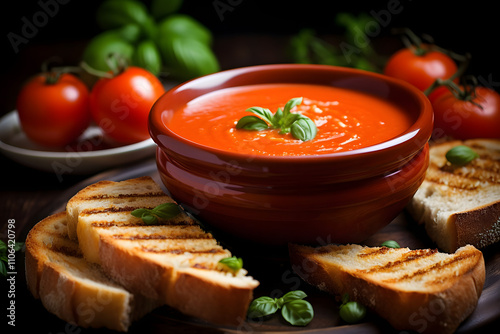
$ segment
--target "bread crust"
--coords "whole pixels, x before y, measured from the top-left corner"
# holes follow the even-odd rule
[[[297,245],[289,245],[291,263],[293,268],[305,281],[321,290],[340,297],[345,293],[349,294],[350,298],[363,304],[388,321],[397,330],[412,330],[422,333],[453,333],[463,320],[469,316],[476,306],[484,284],[485,276],[484,260],[481,251],[474,250],[474,263],[460,278],[451,278],[446,288],[435,291],[402,290],[390,285],[375,281],[366,277],[354,270],[349,270],[348,263],[344,266],[331,264],[321,259],[319,250],[306,249]],[[466,250],[461,248],[457,253],[470,250],[469,245]]]
[[[474,245],[479,248],[483,248],[500,240],[500,199],[499,201],[482,206],[472,210],[460,212],[453,215],[450,218],[456,227],[456,248],[469,244]]]
[[[59,212],[42,220],[34,226],[28,234],[26,241],[25,266],[28,288],[35,298],[40,299],[46,309],[63,320],[82,327],[104,327],[118,331],[127,331],[132,321],[142,316],[160,304],[156,301],[147,299],[139,295],[135,296],[105,276],[98,265],[88,263],[84,260],[76,242],[68,240],[66,225],[66,212]]]
[[[220,325],[239,325],[246,317],[246,311],[252,299],[253,291],[259,283],[250,277],[236,276],[219,269],[217,264],[220,259],[231,256],[230,252],[219,245],[212,235],[202,230],[195,220],[184,212],[170,219],[164,220],[155,225],[147,225],[139,218],[132,216],[131,212],[136,209],[153,208],[166,202],[174,202],[149,176],[117,182],[99,182],[79,191],[67,204],[67,211],[79,212],[76,218],[77,225],[72,227],[75,231],[81,248],[86,258],[92,262],[99,263],[108,275],[127,289],[175,308],[186,314]]]
[[[463,246],[470,244],[480,249],[500,241],[500,140],[488,139],[475,139],[462,141],[457,140],[437,143],[430,147],[430,165],[423,183],[407,207],[408,211],[419,224],[424,224],[428,235],[437,245],[441,250],[451,253]],[[459,145],[465,145],[470,147],[478,153],[480,157],[463,167],[451,166],[446,160],[445,155],[448,150]]]
[[[40,284],[40,298],[44,306],[48,311],[69,322],[85,328],[90,327],[104,327],[118,331],[127,331],[132,321],[131,317],[132,311],[131,305],[133,299],[133,295],[124,290],[110,290],[100,289],[72,277],[67,273],[65,268],[52,263],[47,263],[43,269]]]
[[[230,326],[237,326],[245,321],[247,309],[253,297],[253,291],[259,282],[249,279],[247,284],[233,284],[230,277],[225,278],[222,273],[214,273],[209,270],[192,268],[175,268],[165,263],[158,262],[139,255],[127,249],[119,247],[110,236],[101,236],[101,263],[106,272],[115,280],[132,291],[157,299],[163,303],[178,310],[187,315],[199,318],[212,323]],[[214,274],[219,276],[212,278],[209,277]]]

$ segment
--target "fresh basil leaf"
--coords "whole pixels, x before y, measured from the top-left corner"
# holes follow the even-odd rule
[[[316,136],[317,132],[317,128],[314,122],[310,119],[305,116],[300,115],[302,116],[294,122],[291,126],[291,133],[294,138],[304,141],[312,140]]]
[[[263,296],[253,300],[249,307],[247,314],[248,318],[255,318],[262,317],[273,314],[278,310],[278,306],[275,299],[267,296]]]
[[[313,306],[308,302],[299,298],[298,300],[293,300],[284,304],[281,313],[284,319],[294,326],[305,326],[310,323],[314,316]]]
[[[238,129],[252,130],[259,131],[263,130],[268,129],[268,125],[265,121],[261,119],[256,116],[244,116],[237,122],[236,127]]]
[[[136,209],[131,212],[131,216],[132,215],[138,218],[142,218],[143,215],[149,213],[150,211],[150,210],[142,208],[138,209]]]
[[[340,317],[345,321],[352,324],[360,322],[365,316],[366,314],[366,307],[363,305],[357,302],[353,301],[350,301],[346,303],[341,305],[339,312]]]
[[[22,251],[24,246],[24,242],[15,242],[15,244],[14,248],[16,252],[18,251]]]
[[[467,164],[480,156],[477,153],[469,147],[464,145],[460,145],[452,148],[445,154],[446,159],[451,163],[458,166],[463,166]]]
[[[229,257],[221,259],[219,262],[220,263],[226,266],[231,270],[235,272],[236,272],[242,268],[243,266],[243,262],[242,258],[238,258],[234,256],[230,257]]]
[[[290,99],[285,105],[283,111],[280,107],[274,115],[267,109],[259,107],[252,107],[246,110],[251,112],[259,116],[244,116],[237,122],[236,127],[238,129],[254,130],[259,131],[268,129],[270,124],[273,128],[281,130],[278,133],[283,134],[291,132],[293,137],[300,140],[305,141],[313,139],[317,133],[317,128],[314,122],[307,117],[299,113],[291,113],[290,111],[296,106],[302,103],[303,98],[301,97]]]
[[[275,113],[273,117],[272,124],[274,128],[279,128],[280,126],[281,121],[283,117],[283,110],[280,108],[278,108],[276,113]]]
[[[386,246],[384,247],[393,248],[401,248],[399,244],[395,241],[393,240],[389,240],[384,242],[380,245],[383,247]]]
[[[7,274],[7,269],[5,263],[2,261],[0,261],[0,274],[5,277]]]
[[[292,124],[302,117],[302,115],[297,113],[291,113],[282,118],[281,122],[281,129],[280,133],[283,134],[288,133],[292,130],[291,129]]]
[[[159,205],[152,209],[141,208],[133,210],[130,214],[134,216],[142,219],[145,224],[150,225],[159,223],[159,219],[170,219],[176,216],[181,212],[180,208],[177,204],[173,203],[164,203]]]
[[[153,214],[163,219],[168,219],[172,218],[176,216],[180,213],[180,209],[178,205],[174,203],[163,203],[151,210]]]
[[[146,213],[142,215],[141,218],[144,222],[145,224],[149,225],[153,225],[158,223],[158,218],[154,215],[150,213]]]
[[[301,104],[302,102],[302,97],[297,97],[299,98],[293,98],[288,101],[285,105],[283,112],[284,116],[285,116],[290,113],[290,110],[296,106]]]
[[[272,124],[273,119],[273,115],[269,109],[258,107],[253,107],[249,108],[245,111],[251,112],[259,116],[266,122],[270,124]]]
[[[294,290],[296,291],[291,291],[287,293],[282,297],[281,298],[283,299],[284,303],[290,302],[290,301],[303,299],[308,296],[307,295],[306,293],[300,290]]]

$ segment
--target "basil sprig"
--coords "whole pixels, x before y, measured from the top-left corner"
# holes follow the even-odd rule
[[[342,303],[339,310],[339,314],[342,319],[347,322],[351,324],[357,323],[361,321],[365,317],[366,313],[366,307],[363,305],[355,301],[349,301],[349,294],[344,294],[342,299]]]
[[[477,153],[469,147],[464,145],[459,145],[450,149],[445,155],[446,158],[451,164],[459,166],[463,166],[467,164],[480,156]]]
[[[249,318],[258,318],[274,314],[281,308],[281,314],[284,319],[292,325],[297,326],[305,326],[310,323],[314,316],[313,306],[308,302],[303,299],[308,296],[301,290],[297,290],[293,291],[290,291],[280,298],[273,298],[265,296],[260,297],[253,300],[249,307],[247,314]]]
[[[392,240],[388,240],[384,242],[381,245],[381,247],[396,248],[401,248],[399,244],[396,241]]]
[[[290,110],[296,106],[302,104],[302,97],[290,99],[285,105],[283,109],[279,108],[275,114],[274,114],[268,109],[260,107],[252,107],[245,110],[258,116],[251,115],[242,117],[236,124],[236,129],[241,129],[259,131],[265,130],[271,128],[280,129],[280,134],[291,133],[293,137],[302,141],[312,140],[317,135],[317,128],[314,122],[309,118],[299,113],[291,113]]]
[[[238,272],[243,266],[243,262],[242,258],[238,258],[238,257],[233,256],[231,257],[224,258],[220,260],[219,259],[219,263],[223,265],[233,272]]]
[[[141,218],[145,224],[150,225],[158,224],[162,219],[164,220],[172,218],[178,215],[181,211],[178,205],[174,203],[164,203],[159,205],[152,209],[141,208],[132,211],[131,214],[136,217]]]

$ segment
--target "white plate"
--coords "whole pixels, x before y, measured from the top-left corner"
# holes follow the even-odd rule
[[[30,141],[21,129],[17,111],[12,111],[0,119],[0,152],[13,160],[26,166],[45,171],[54,173],[59,176],[66,174],[88,174],[147,158],[155,155],[156,145],[152,139],[147,140],[129,145],[91,150],[89,148],[95,144],[104,145],[104,138],[98,126],[90,126],[79,139],[77,144],[62,150],[56,151],[45,148]]]

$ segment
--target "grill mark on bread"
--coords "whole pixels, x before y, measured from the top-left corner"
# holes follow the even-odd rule
[[[368,249],[364,252],[357,255],[357,256],[362,258],[373,257],[383,255],[390,251],[392,249],[388,247],[377,247],[379,248]]]
[[[377,266],[368,269],[360,270],[358,272],[369,273],[374,273],[392,271],[397,268],[405,265],[414,261],[420,261],[428,257],[430,257],[439,252],[437,249],[421,249],[419,250],[413,250],[401,255],[401,259],[395,261],[389,262],[383,265]]]
[[[130,198],[132,199],[140,197],[165,197],[165,194],[162,192],[150,192],[146,193],[134,193],[130,194],[126,193],[109,195],[110,194],[100,194],[89,196],[83,197],[83,196],[78,199],[81,201],[90,201],[94,200],[113,199],[125,199]]]
[[[433,162],[432,161],[427,173],[426,180],[433,183],[447,186],[451,188],[467,190],[474,190],[481,187],[484,182],[487,182],[493,184],[500,184],[500,178],[497,177],[500,170],[500,161],[494,160],[487,156],[482,156],[478,159],[473,161],[465,166],[459,167],[454,166],[448,163],[440,166]]]
[[[433,264],[429,266],[416,270],[410,273],[404,275],[400,277],[388,279],[384,280],[384,282],[389,283],[394,283],[406,281],[409,281],[419,276],[427,275],[431,272],[436,271],[441,271],[448,267],[453,265],[460,261],[463,261],[469,258],[478,256],[475,254],[467,253],[466,255],[459,254],[445,261],[441,261]],[[437,281],[442,277],[438,277],[433,281]],[[463,274],[461,271],[459,274]]]
[[[134,227],[149,226],[139,220],[135,222],[112,221],[96,221],[91,223],[91,227],[108,228],[117,226],[122,227]],[[160,224],[156,224],[153,226],[186,226],[195,225],[191,222],[186,220],[181,220],[179,221],[166,221]]]
[[[220,254],[225,253],[227,252],[223,249],[219,248],[213,248],[201,250],[195,250],[188,248],[175,248],[171,249],[157,248],[148,247],[144,245],[143,245],[139,248],[144,252],[160,254],[161,253],[165,254],[166,253],[176,255],[181,255],[186,253],[195,254]]]
[[[191,240],[189,239],[195,240],[210,239],[214,238],[210,235],[201,232],[196,235],[190,234],[192,235],[165,235],[159,234],[141,235],[137,234],[133,235],[128,235],[118,234],[111,236],[115,239],[120,240],[131,240],[129,241],[138,240]]]

